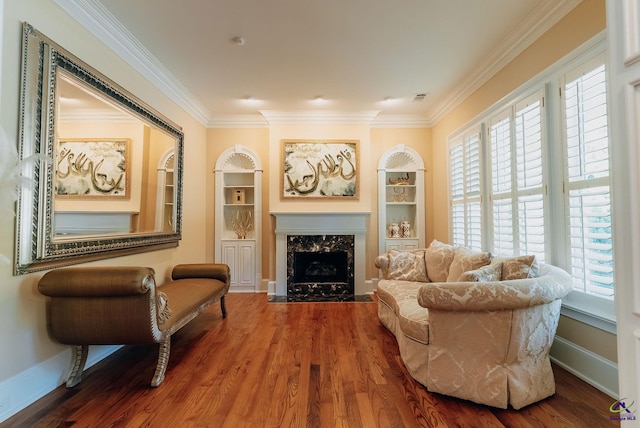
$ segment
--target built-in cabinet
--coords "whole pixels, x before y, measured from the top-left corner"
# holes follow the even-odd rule
[[[215,262],[228,264],[231,271],[231,282],[230,291],[243,292],[259,291],[262,275],[261,239],[262,193],[262,167],[256,154],[243,146],[237,145],[223,152],[217,160],[215,168]]]
[[[400,144],[389,149],[381,156],[378,166],[378,202],[379,254],[384,253],[390,249],[405,250],[425,247],[425,236],[424,163],[420,155],[413,148]]]
[[[158,164],[157,181],[157,186],[158,192],[156,200],[155,231],[173,231],[175,203],[175,197],[174,162],[175,158],[174,154],[174,150],[169,150],[162,158]]]

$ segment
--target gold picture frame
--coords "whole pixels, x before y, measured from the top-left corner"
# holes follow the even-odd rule
[[[324,199],[357,200],[359,196],[359,140],[282,140],[282,174],[280,182],[282,199]]]
[[[54,191],[56,198],[75,198],[94,199],[111,198],[128,199],[130,195],[130,173],[129,169],[130,161],[130,139],[126,138],[118,139],[68,139],[58,139],[56,146],[55,161],[55,184]]]

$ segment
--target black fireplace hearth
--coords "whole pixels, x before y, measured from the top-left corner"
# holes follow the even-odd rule
[[[298,235],[288,237],[287,254],[287,301],[354,301],[354,259],[353,254],[354,240],[352,235]]]

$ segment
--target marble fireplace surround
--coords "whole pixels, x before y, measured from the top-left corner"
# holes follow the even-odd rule
[[[354,237],[354,294],[359,297],[372,291],[365,281],[366,271],[366,237],[369,212],[270,212],[276,219],[275,233],[276,237],[276,273],[275,296],[287,296],[287,237],[303,235],[349,235]]]

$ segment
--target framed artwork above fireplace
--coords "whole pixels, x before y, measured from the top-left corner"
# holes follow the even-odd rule
[[[357,200],[359,196],[359,163],[358,140],[282,140],[282,162],[281,199],[342,199]]]

